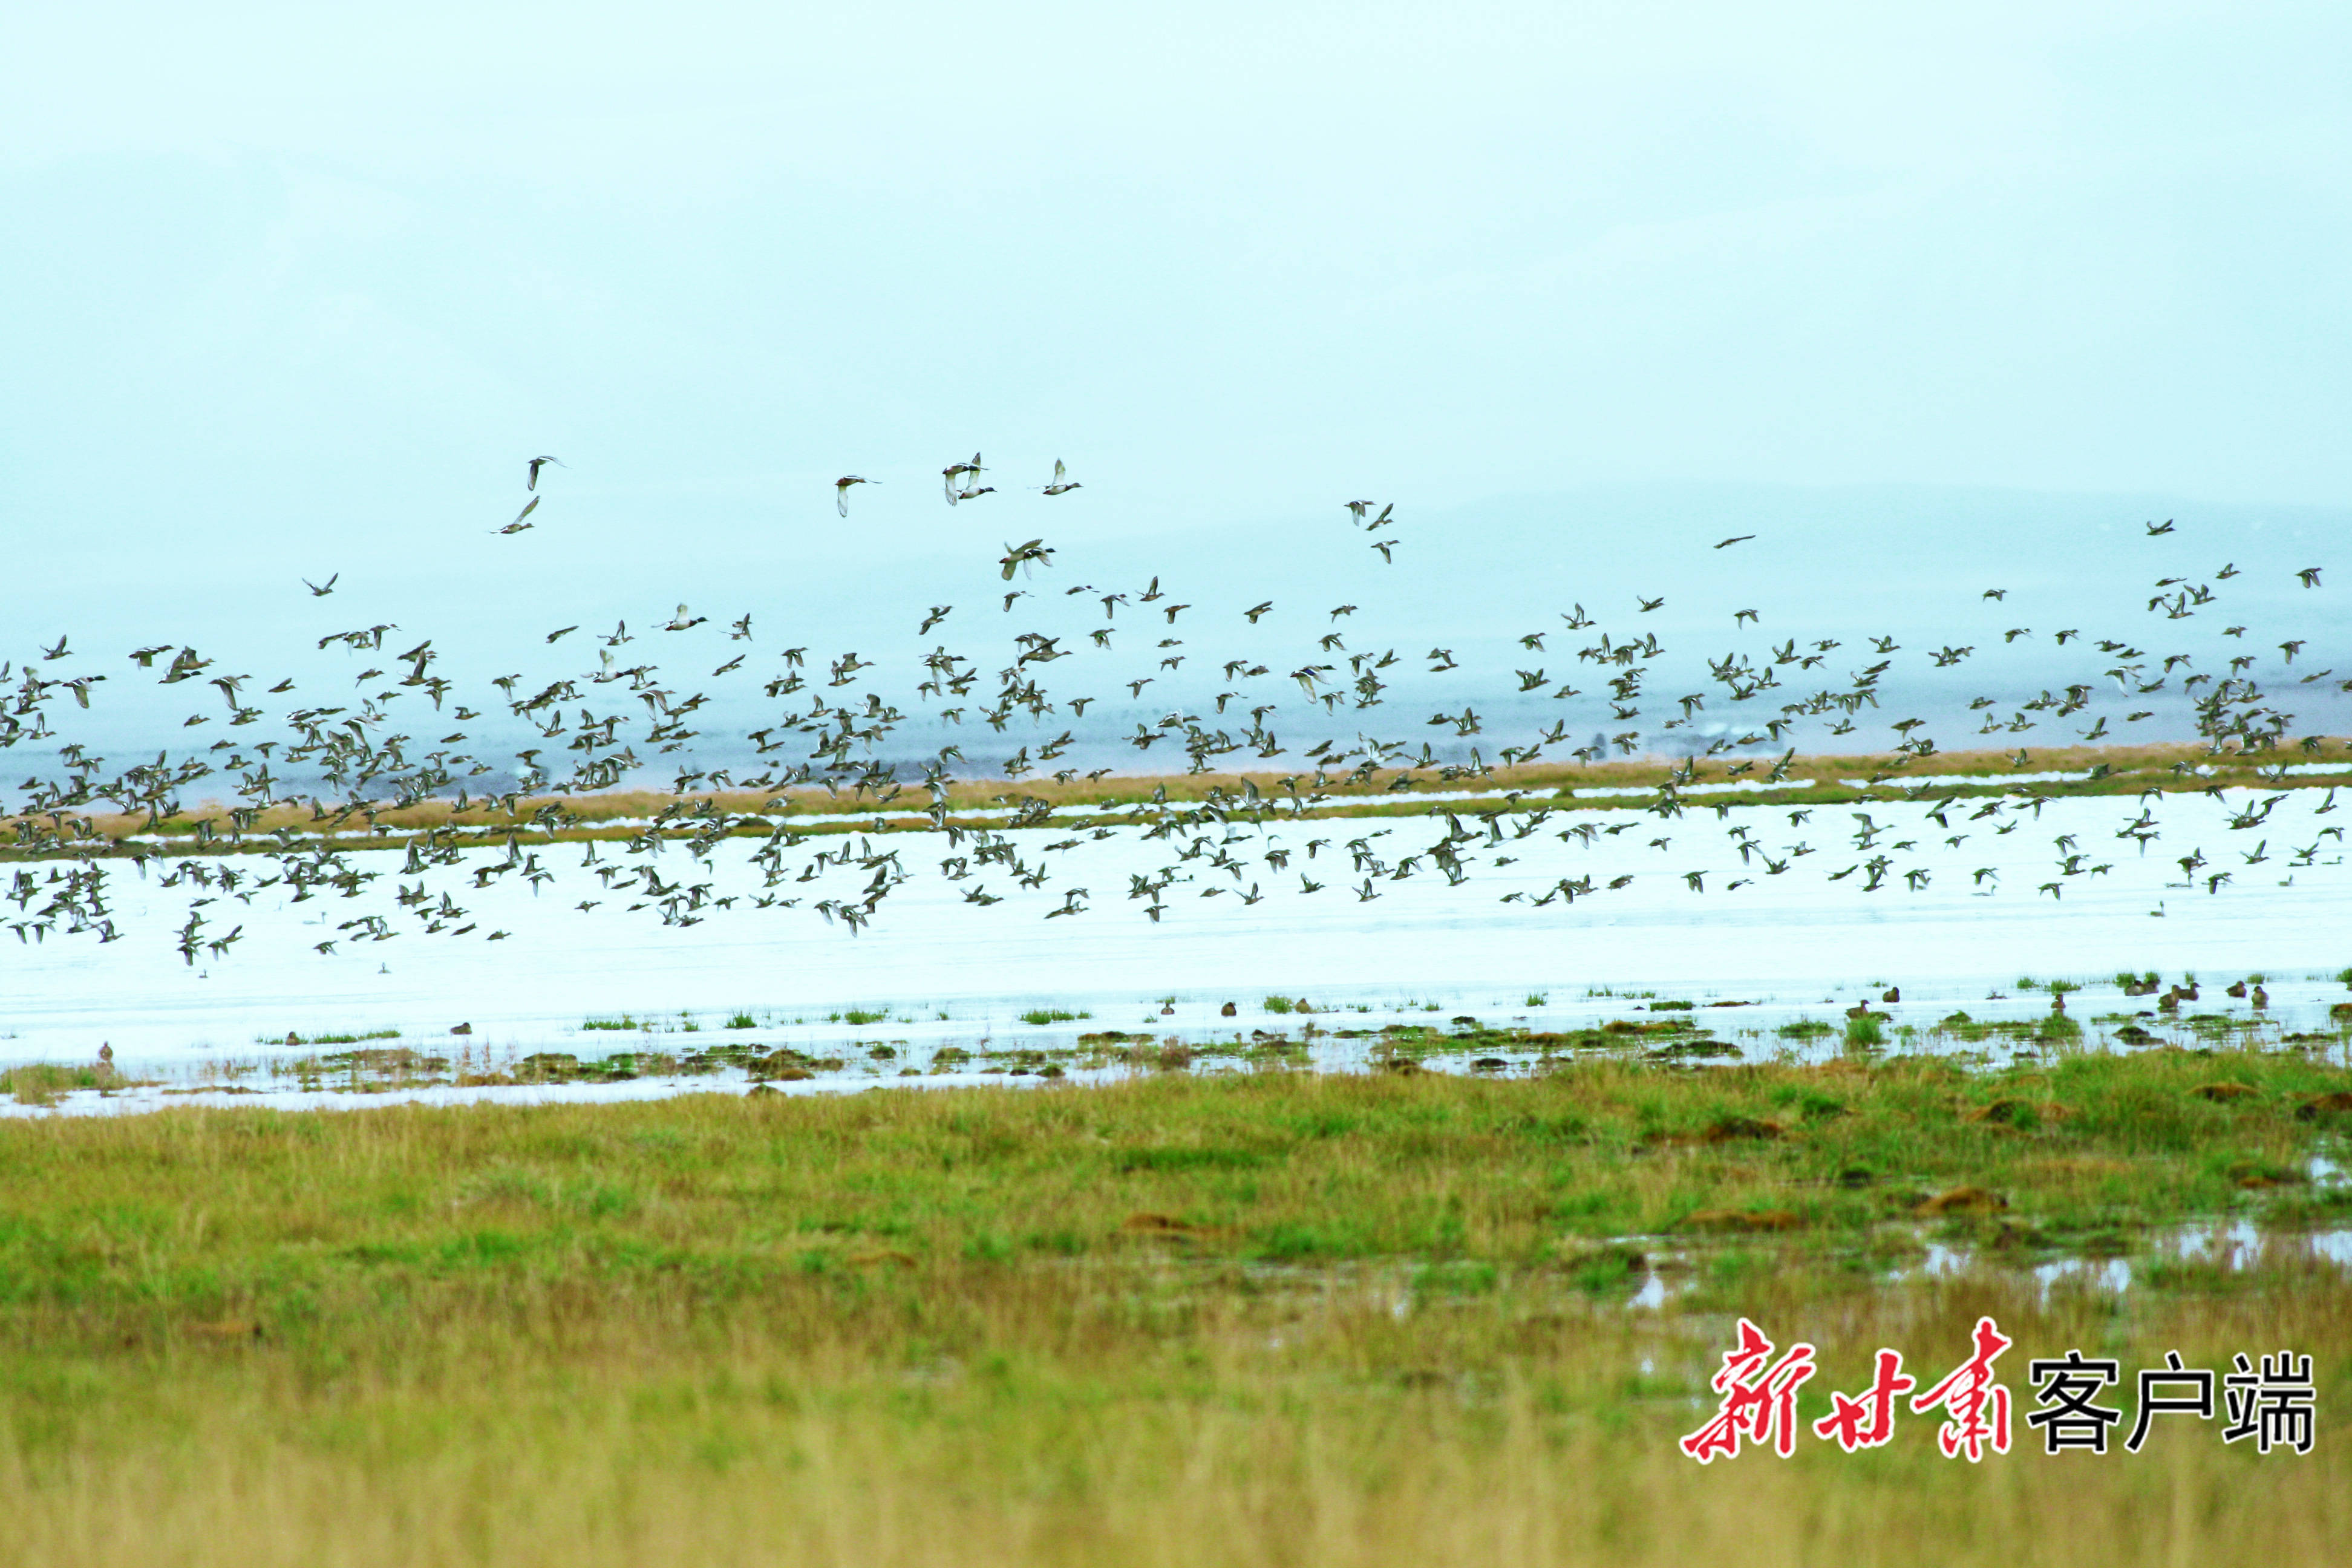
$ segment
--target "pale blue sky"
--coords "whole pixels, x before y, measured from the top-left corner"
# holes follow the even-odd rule
[[[568,524],[586,542],[748,542],[768,529],[837,544],[829,480],[851,469],[887,481],[859,496],[860,545],[946,528],[937,468],[982,447],[1009,491],[1069,458],[1096,529],[1316,514],[1360,492],[1424,507],[1623,479],[1932,483],[2336,505],[2352,499],[2344,434],[2352,385],[2352,10],[2324,5],[1381,5],[1161,7],[399,5],[12,7],[0,28],[0,519],[10,535],[289,552],[329,531],[476,552],[511,510],[521,456],[562,453]]]

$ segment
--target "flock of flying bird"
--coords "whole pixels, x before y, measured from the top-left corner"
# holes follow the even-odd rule
[[[1044,891],[1055,878],[1056,857],[1123,833],[1166,847],[1153,870],[1129,873],[1129,899],[1157,922],[1180,886],[1258,903],[1266,879],[1297,872],[1305,895],[1346,883],[1361,901],[1381,897],[1380,883],[1425,875],[1462,888],[1482,855],[1503,866],[1516,857],[1492,853],[1546,830],[1581,847],[1711,805],[1727,821],[1728,802],[1691,798],[1703,759],[1729,755],[1718,776],[1771,784],[1789,780],[1797,752],[1791,735],[1813,720],[1831,736],[1852,734],[1864,708],[1877,709],[1899,646],[1891,636],[1871,638],[1874,661],[1839,679],[1826,671],[1838,639],[1787,640],[1706,660],[1708,686],[1660,702],[1644,688],[1667,651],[1657,633],[1612,635],[1578,603],[1556,626],[1517,637],[1533,669],[1517,669],[1517,694],[1566,703],[1580,698],[1611,717],[1580,746],[1564,717],[1498,749],[1491,763],[1479,748],[1486,723],[1467,700],[1413,727],[1442,731],[1450,749],[1443,757],[1427,742],[1368,731],[1295,749],[1279,739],[1275,722],[1297,718],[1328,730],[1391,703],[1381,672],[1401,663],[1396,648],[1375,649],[1353,603],[1333,606],[1300,647],[1305,661],[1286,671],[1256,633],[1240,658],[1202,657],[1179,632],[1179,616],[1196,607],[1175,598],[1154,575],[1147,586],[1129,593],[1084,584],[1064,587],[1060,598],[1101,605],[1101,622],[1082,638],[1030,629],[1013,634],[995,672],[941,644],[919,658],[919,670],[895,673],[853,651],[814,659],[806,647],[778,647],[759,670],[746,664],[761,651],[751,614],[718,625],[683,605],[647,633],[592,633],[596,663],[529,691],[518,673],[492,678],[496,700],[440,674],[432,637],[387,652],[396,625],[381,621],[318,638],[316,654],[336,647],[366,666],[342,700],[299,698],[270,729],[250,675],[227,671],[194,647],[160,643],[129,654],[137,670],[162,670],[157,682],[219,693],[219,706],[187,715],[183,729],[219,724],[222,739],[175,756],[170,748],[119,767],[71,739],[56,747],[58,767],[23,781],[19,803],[0,820],[14,835],[16,864],[0,892],[0,921],[26,942],[57,932],[113,942],[121,936],[110,902],[112,869],[127,856],[141,877],[191,890],[177,948],[187,962],[226,956],[245,932],[239,915],[272,889],[289,905],[335,896],[359,906],[318,948],[390,939],[409,926],[427,934],[500,940],[458,896],[514,878],[537,890],[553,880],[555,845],[543,836],[578,822],[566,800],[613,789],[677,762],[667,804],[623,839],[586,840],[580,870],[597,879],[603,897],[579,900],[580,911],[612,905],[687,927],[741,902],[759,909],[806,908],[855,931],[877,916],[889,895],[914,876],[908,858],[938,855],[938,873],[977,908],[1003,902],[1012,888]],[[2075,729],[2107,679],[2126,707],[2166,692],[2189,699],[2199,732],[2216,752],[2225,746],[2273,758],[2283,787],[2294,720],[2253,678],[2254,654],[2231,656],[2225,669],[2199,670],[2191,652],[2154,654],[2108,637],[2093,645],[2112,663],[2100,676],[2009,705],[1979,696],[1969,710],[1984,715],[1977,735],[2011,738],[2047,724],[2067,726],[2066,746],[2116,738],[2105,715]],[[1269,791],[1252,780],[1209,789],[1200,801],[1170,800],[1163,785],[1147,801],[1072,827],[1075,814],[1027,791],[1033,774],[1071,784],[1079,771],[1066,760],[1084,724],[1096,745],[1114,740],[1086,716],[1098,697],[1047,689],[1048,667],[1073,657],[1112,653],[1115,638],[1144,640],[1146,674],[1118,679],[1133,704],[1162,679],[1180,698],[1163,718],[1115,739],[1136,749],[1139,763],[1165,741],[1192,773],[1240,773],[1250,760],[1289,769]],[[1757,716],[1691,751],[1632,816],[1603,821],[1595,810],[1570,811],[1494,780],[1495,767],[1536,763],[1556,752],[1586,764],[1644,751],[1678,730],[1691,732],[1711,700],[1718,711]],[[735,652],[694,686],[731,679],[757,687],[771,716],[740,737],[755,762],[741,771],[697,763],[716,749],[703,729],[711,695],[668,683],[656,659],[625,651],[643,636],[679,637],[707,626]],[[16,668],[0,663],[0,750],[59,740],[51,719],[91,707],[93,689],[110,675],[66,665],[78,656],[63,637]],[[1334,784],[1403,790],[1428,777],[1490,796],[1480,806],[1442,807],[1427,821],[1444,824],[1431,844],[1389,860],[1379,840],[1399,830],[1392,825],[1340,840],[1347,818],[1307,815],[1331,803]],[[1924,785],[1903,789],[1898,770],[1937,754],[1921,719],[1895,721],[1895,756],[1870,783],[1897,786],[1870,802],[1884,810],[1910,806],[1955,849],[1968,834],[1949,832],[1964,796]],[[1923,840],[1856,810],[1855,859],[1825,878],[1868,892],[1896,885],[1924,889],[1932,872],[1895,859]],[[815,834],[772,811],[723,809],[717,792],[730,790],[778,801],[783,792],[821,788],[856,808],[896,807],[858,832]],[[385,814],[437,801],[469,808],[480,786],[513,824],[502,850],[448,826],[394,826]],[[1016,724],[1034,735],[1007,758],[968,763],[960,741],[909,764],[898,731],[935,721],[1000,735]],[[2223,584],[2241,574],[2233,563],[2204,578],[2162,576],[2147,608],[2159,626],[2221,608]],[[1817,851],[1803,842],[1774,847],[1744,822],[1729,830],[1744,870],[1779,877]],[[234,780],[235,805],[194,822],[195,853],[155,835],[166,819],[185,817],[190,791]],[[2037,819],[2045,798],[2021,785],[2004,796],[1965,798],[1970,822],[1993,819],[1993,835],[2016,832],[2029,808]],[[1395,505],[1352,500],[1344,508],[1373,553],[1391,563],[1398,542]],[[2063,834],[2042,893],[2060,898],[2074,878],[2095,878],[2113,868]],[[994,816],[950,805],[951,763],[1005,783]],[[762,874],[757,894],[721,894],[714,858],[724,843],[747,834],[748,862]],[[1042,537],[1003,547],[998,583],[1036,583],[1057,553]],[[1622,889],[1635,879],[1622,874],[1597,886],[1590,876],[1565,877],[1536,897],[1514,890],[1505,900],[1561,906]],[[941,470],[947,504],[966,506],[992,492],[980,454]],[[530,727],[541,743],[516,748],[509,763],[484,757],[484,723]],[[560,460],[541,455],[526,463],[526,504],[497,534],[513,535],[533,527],[543,470]],[[1265,835],[1268,823],[1280,819],[1327,826],[1331,835],[1301,845],[1305,858]],[[2161,833],[2147,795],[2115,836],[2145,850]],[[2217,893],[2232,873],[2209,868],[2201,847],[2178,858],[2185,882]],[[2260,833],[2284,790],[2229,814],[2231,831]],[[1752,879],[1702,868],[1676,872],[1691,890],[1737,889]],[[1543,668],[1549,639],[1561,639],[1554,658],[1587,636],[1567,679]],[[1046,920],[1086,912],[1092,890],[1066,885]],[[1952,668],[1974,655],[1973,645],[1926,649],[1927,668]],[[1439,677],[1464,668],[1449,647],[1434,647],[1425,658],[1425,674]],[[1239,625],[1255,628],[1277,608],[1271,598],[1234,610]],[[1213,696],[1182,673],[1186,662],[1223,671]],[[2313,866],[2330,835],[2340,847],[2343,834],[2331,827],[2286,863]],[[1080,488],[1058,459],[1044,496],[1063,496]],[[927,637],[953,614],[953,605],[934,605],[920,618],[918,635]],[[852,473],[835,481],[836,505],[845,516],[851,488],[874,481]],[[336,593],[339,574],[304,585],[315,598]],[[2054,632],[2055,647],[2089,641],[2078,627]],[[2290,667],[2309,638],[2290,638],[2277,645]],[[1663,605],[1664,596],[1636,596],[1636,617]],[[1004,615],[1033,590],[1019,586],[1003,595]],[[880,684],[891,673],[918,675],[911,689]],[[545,634],[550,647],[582,628],[573,624]],[[2295,574],[2305,589],[2320,587],[2320,568]],[[295,692],[290,676],[262,690],[270,697]],[[2269,860],[2266,837],[2245,859],[2250,867]],[[1664,716],[1653,731],[1640,728],[1646,707]],[[2005,645],[2033,635],[2021,626],[2000,633]],[[2334,678],[2334,670],[2304,671],[2305,686]],[[1790,829],[1805,826],[1812,812],[1789,811]],[[1755,540],[1743,533],[1722,540],[1717,551]],[[2151,538],[2174,531],[2170,521],[2146,528]],[[2221,635],[2243,642],[2246,626],[2230,626]],[[2145,707],[2124,717],[2126,726],[2153,716]],[[2317,754],[2325,743],[2306,736],[2299,749]],[[1734,627],[1759,618],[1755,610],[1738,611]],[[1974,881],[1999,880],[1995,868],[1982,868]],[[1672,838],[1663,834],[1649,842],[1664,852]],[[376,831],[363,837],[346,832],[356,824]],[[1099,767],[1085,773],[1090,783],[1113,771]],[[100,828],[109,813],[129,825]],[[684,867],[665,854],[683,848]],[[1292,686],[1298,702],[1285,712]]]
[[[941,470],[945,500],[951,506],[995,492],[995,487],[979,484],[979,478],[984,471],[981,453],[976,452],[969,463],[951,463]],[[1033,487],[1047,496],[1058,496],[1082,488],[1079,482],[1068,479],[1065,463],[1056,458],[1052,479],[1045,485]],[[848,493],[854,486],[877,482],[857,475],[845,475],[835,481],[837,514],[848,517]]]

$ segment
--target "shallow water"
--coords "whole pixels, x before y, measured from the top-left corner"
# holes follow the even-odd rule
[[[1115,1029],[1203,1043],[1285,1030],[1317,1066],[1359,1066],[1372,1047],[1333,1032],[1473,1016],[1487,1026],[1559,1032],[1641,1016],[1651,1001],[1679,1000],[1746,1057],[1823,1047],[1775,1034],[1800,1017],[1843,1025],[1843,1008],[1899,984],[1888,1026],[1927,1026],[1960,1007],[1980,1020],[2039,1018],[2051,1005],[2021,977],[2093,982],[2069,1006],[2095,1040],[2153,999],[2123,999],[2107,979],[2120,970],[2201,974],[2204,998],[2184,1010],[2250,1025],[2256,1016],[2220,988],[2246,973],[2268,975],[2265,1037],[2327,1031],[2352,931],[2352,879],[2333,853],[2289,868],[2278,846],[2318,843],[2322,792],[2296,791],[2253,833],[2226,827],[2246,797],[2173,797],[2160,840],[2143,857],[2115,833],[2138,808],[2128,799],[2075,799],[1943,829],[1912,804],[1816,809],[1794,825],[1787,808],[1702,809],[1673,823],[1629,813],[1558,814],[1531,836],[1464,850],[1466,882],[1449,888],[1424,857],[1443,821],[1319,820],[1228,829],[1236,872],[1184,860],[1155,924],[1129,883],[1176,860],[1171,847],[1123,834],[1047,855],[1062,829],[1013,833],[1024,858],[1054,867],[1047,889],[1021,889],[996,866],[953,883],[932,869],[950,846],[929,832],[877,836],[913,873],[856,936],[807,909],[817,897],[855,898],[867,877],[854,866],[783,886],[803,907],[757,910],[750,841],[723,840],[702,869],[677,845],[648,861],[671,881],[709,881],[711,898],[692,925],[666,925],[581,867],[578,845],[540,849],[554,876],[536,894],[517,877],[476,889],[472,871],[505,858],[487,849],[421,879],[463,901],[480,930],[464,940],[424,935],[391,895],[404,880],[396,851],[354,853],[352,863],[383,875],[359,897],[289,901],[281,889],[207,903],[211,930],[245,929],[228,957],[184,963],[173,939],[199,889],[117,869],[111,909],[125,939],[103,947],[85,936],[0,947],[0,1062],[87,1062],[110,1043],[119,1070],[184,1088],[210,1064],[283,1062],[286,1034],[396,1032],[400,1047],[510,1060],[535,1052],[685,1051],[715,1043],[738,1009],[758,1023],[735,1037],[828,1057],[878,1039],[920,1063],[939,1049],[1070,1048],[1080,1032]],[[1901,844],[1900,867],[1875,893],[1827,875]],[[632,1082],[494,1090],[501,1095],[639,1096],[673,1087],[644,1077]],[[2246,879],[2184,885],[2176,858],[2194,848]],[[1312,1000],[1319,1040],[1260,1005],[1274,994]],[[2063,834],[2112,870],[2066,878],[2055,864]],[[257,1065],[244,1080],[290,1104],[314,1101]],[[383,912],[398,939],[362,941],[340,923]],[[1591,878],[1591,895],[1532,906],[1562,878]],[[1556,836],[1580,821],[1627,826],[1586,845]],[[863,1066],[800,1089],[898,1080]],[[654,1030],[583,1031],[589,1017],[625,1014]],[[1346,845],[1353,838],[1391,870],[1368,883]],[[1017,1019],[1042,1005],[1088,1016],[1042,1028]],[[1088,889],[1083,914],[1047,919],[1072,887]],[[854,1006],[887,1015],[867,1027],[828,1017]],[[1887,830],[1866,850],[1853,844],[1864,814]],[[963,899],[976,882],[1003,901],[983,909]],[[1417,876],[1393,879],[1404,857],[1422,856]],[[599,858],[640,864],[607,842]]]

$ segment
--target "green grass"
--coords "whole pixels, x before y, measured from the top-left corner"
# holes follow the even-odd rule
[[[734,1030],[754,1029],[760,1026],[758,1020],[747,1012],[739,1011],[730,1016],[724,1026]]]
[[[1092,1016],[1090,1012],[1083,1011],[1075,1012],[1055,1008],[1038,1008],[1021,1013],[1018,1016],[1021,1022],[1033,1026],[1041,1026],[1089,1019]]]
[[[1266,995],[1262,1002],[1263,1010],[1270,1014],[1287,1015],[1293,1012],[1297,1005],[1293,998],[1281,995]]]
[[[2230,1169],[2294,1163],[2337,1137],[2343,1116],[2298,1114],[2315,1097],[2352,1088],[2352,1074],[2293,1052],[2147,1050],[1973,1072],[1937,1058],[1724,1067],[1692,1074],[1622,1059],[1564,1063],[1544,1076],[1503,1081],[1445,1076],[1337,1078],[1285,1071],[1212,1077],[1158,1076],[1078,1093],[962,1089],[752,1103],[727,1096],[538,1110],[395,1108],[318,1117],[214,1110],[0,1127],[16,1229],[0,1237],[0,1277],[34,1290],[49,1243],[134,1195],[141,1160],[220,1167],[211,1195],[218,1236],[186,1261],[122,1276],[143,1293],[325,1289],[342,1267],[327,1255],[281,1253],[277,1237],[290,1203],[340,1237],[442,1235],[449,1199],[467,1206],[464,1169],[536,1171],[534,1192],[586,1181],[662,1193],[688,1254],[714,1266],[787,1215],[836,1235],[888,1236],[896,1244],[952,1253],[975,1224],[1031,1247],[1041,1215],[1115,1251],[1120,1221],[1137,1208],[1173,1214],[1215,1230],[1213,1249],[1243,1258],[1346,1215],[1349,1247],[1395,1257],[1440,1248],[1522,1265],[1545,1258],[1562,1237],[1671,1232],[1688,1211],[1755,1199],[1794,1208],[1823,1240],[1906,1216],[1920,1194],[1960,1183],[1997,1186],[2053,1247],[2092,1224],[2150,1226],[2239,1205]],[[509,1228],[553,1259],[583,1241],[562,1204],[493,1205]],[[1984,1111],[2013,1101],[2054,1107],[2042,1137],[2021,1139]],[[310,1166],[328,1136],[368,1174],[337,1182]],[[1718,1139],[1728,1123],[1771,1126],[1771,1136]],[[1874,1173],[1866,1188],[1832,1181],[1859,1167]],[[624,1071],[631,1058],[582,1067]],[[1475,1171],[1475,1201],[1455,1186]]]
[[[609,1017],[591,1017],[584,1019],[581,1026],[583,1031],[612,1031],[620,1032],[651,1030],[655,1026],[649,1022],[640,1022],[628,1014]]]
[[[307,1036],[292,1032],[282,1039],[272,1037],[257,1039],[257,1043],[267,1046],[285,1046],[300,1047],[362,1044],[366,1042],[399,1038],[402,1031],[388,1028],[357,1033],[321,1033]]]
[[[1935,1058],[1686,1069],[1593,1060],[1537,1077],[1150,1075],[1104,1088],[287,1112],[206,1110],[0,1122],[0,1504],[13,1560],[55,1563],[1686,1563],[1768,1551],[1772,1563],[2326,1562],[2341,1556],[2352,1360],[2340,1268],[2293,1254],[2241,1272],[2166,1262],[2126,1298],[2039,1284],[2020,1265],[2065,1251],[2144,1255],[2153,1233],[2190,1215],[2342,1225],[2348,1205],[2299,1173],[2352,1127],[2315,1100],[2352,1089],[2352,1072],[2291,1052],[2154,1050],[1974,1073]],[[1941,1459],[1927,1420],[1903,1418],[1889,1448],[1851,1459],[1820,1444],[1699,1469],[1673,1447],[1699,1420],[1733,1315],[1819,1347],[1801,1416],[1863,1385],[1877,1345],[1904,1347],[1916,1373],[1949,1367],[1980,1311],[2017,1338],[2018,1452],[1979,1468]],[[2178,1347],[2194,1366],[2284,1343],[2312,1353],[2320,1380],[2318,1450],[2262,1460],[2185,1421],[2138,1458],[2051,1462],[2035,1454],[2022,1360],[2077,1347],[2139,1367]],[[1937,1237],[1996,1259],[1959,1274],[1884,1282]],[[1688,1289],[1654,1311],[1622,1305],[1655,1268]]]
[[[24,1064],[0,1070],[0,1089],[17,1103],[38,1106],[52,1105],[59,1094],[74,1090],[105,1088],[114,1080],[111,1073],[97,1065]]]
[[[2063,1044],[2079,1042],[2084,1032],[2080,1024],[2066,1014],[2053,1012],[2042,1019],[2035,1028],[2036,1037],[2043,1042]]]

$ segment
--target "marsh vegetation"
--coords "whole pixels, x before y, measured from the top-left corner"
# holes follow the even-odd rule
[[[1573,1062],[1538,1077],[1150,1073],[1105,1088],[806,1098],[699,1096],[608,1106],[390,1108],[342,1114],[208,1110],[0,1126],[11,1183],[1,1201],[0,1506],[22,1561],[214,1563],[755,1562],[1687,1562],[1737,1547],[1749,1560],[1964,1563],[2319,1561],[2344,1531],[2340,1451],[2352,1352],[2336,1254],[2302,1239],[2352,1219],[2352,1195],[2328,1174],[2352,1115],[2352,1074],[2298,1052],[2170,1049],[1978,1073],[1932,1058],[1682,1070],[1622,1061]],[[1952,1359],[1981,1311],[2035,1355],[2079,1345],[2176,1346],[2202,1364],[2252,1345],[2294,1344],[2320,1369],[2315,1454],[2260,1460],[2199,1430],[2163,1431],[2139,1458],[1944,1461],[1924,1420],[1853,1459],[1822,1444],[1698,1469],[1673,1447],[1700,1418],[1732,1313],[1815,1342],[1827,1376],[1803,1394],[1860,1382],[1878,1344]],[[2252,1255],[2200,1260],[2165,1250],[2171,1226],[2203,1217],[2259,1226]],[[2074,1255],[2143,1261],[2127,1291],[2032,1269]]]

